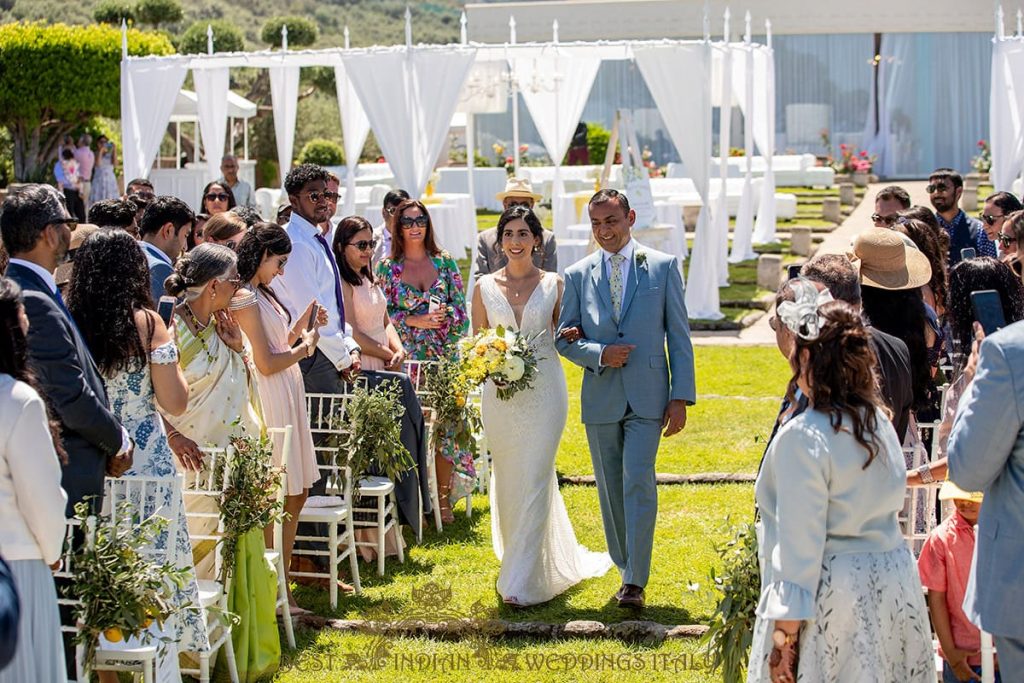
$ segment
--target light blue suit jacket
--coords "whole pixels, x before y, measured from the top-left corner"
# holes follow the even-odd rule
[[[693,354],[680,269],[675,257],[637,244],[624,290],[619,322],[614,321],[610,286],[600,249],[565,270],[565,285],[558,329],[579,326],[584,336],[574,344],[558,338],[556,342],[559,353],[585,369],[582,392],[582,420],[585,424],[614,423],[623,419],[628,405],[638,417],[662,420],[668,400],[683,400],[690,404],[696,401]],[[632,344],[636,346],[623,368],[600,367],[602,348],[610,344]]]
[[[965,491],[983,491],[985,496],[980,515],[973,580],[976,591],[965,599],[965,612],[979,616],[981,628],[995,635],[1024,638],[1024,581],[1021,576],[1021,567],[1024,563],[1024,323],[1019,322],[990,335],[982,344],[978,371],[967,395],[960,402],[949,440],[948,455],[949,477]]]

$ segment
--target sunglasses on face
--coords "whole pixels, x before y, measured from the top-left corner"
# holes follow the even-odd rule
[[[243,286],[244,282],[240,276],[236,276],[236,277],[223,280],[223,282],[230,284],[233,288],[235,292]]]
[[[979,218],[988,225],[991,226],[999,219],[1004,218],[1004,215],[979,214]]]
[[[363,252],[374,249],[378,243],[376,239],[372,239],[370,240],[362,240],[348,243],[348,246],[354,246],[358,251]]]
[[[216,201],[227,202],[229,198],[229,195],[225,193],[210,193],[205,196],[206,201]]]
[[[330,191],[329,190],[324,192],[325,198],[329,200],[336,201],[338,200],[340,196],[338,192]]]
[[[882,223],[887,226],[891,226],[897,222],[899,216],[893,215],[883,216],[877,213],[873,213],[871,218],[874,223]]]
[[[321,200],[326,201],[329,197],[329,193],[326,191],[311,191],[306,193],[308,198],[312,203],[317,204],[321,202]]]
[[[147,203],[153,201],[155,198],[155,194],[151,192],[134,192],[129,195],[130,198],[139,200]]]
[[[428,218],[423,215],[414,218],[405,216],[401,217],[399,222],[404,229],[410,229],[415,225],[421,227],[427,227],[428,223]]]
[[[509,203],[508,207],[509,209],[519,207],[530,209],[532,205],[526,201],[514,201]]]
[[[1017,238],[1011,235],[999,234],[997,238],[1000,244],[1004,249],[1008,248],[1011,244],[1015,244],[1017,242]]]
[[[952,188],[949,184],[939,182],[927,185],[925,189],[928,194],[943,193]]]
[[[78,222],[76,218],[67,218],[63,219],[59,219],[54,221],[50,224],[57,225],[64,225],[68,227],[70,231],[74,231],[78,226]]]

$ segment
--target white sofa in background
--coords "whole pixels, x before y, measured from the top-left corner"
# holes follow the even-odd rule
[[[701,206],[700,197],[691,179],[686,178],[651,179],[652,194],[655,200],[681,201],[684,207]],[[789,220],[796,216],[797,201],[796,196],[790,193],[776,193],[776,215],[778,220]],[[741,198],[744,178],[728,178],[726,184],[727,208],[731,217],[736,216]],[[717,203],[722,184],[720,178],[712,178],[709,183],[709,200],[714,207]],[[761,179],[755,178],[752,183],[755,215],[758,209],[761,193]]]

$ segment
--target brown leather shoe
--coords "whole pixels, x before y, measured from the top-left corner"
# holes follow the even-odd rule
[[[625,586],[625,584],[622,584],[613,596],[613,600],[617,601],[621,600]]]
[[[631,584],[624,584],[618,596],[618,606],[622,608],[643,609],[645,602],[645,593],[644,588]]]

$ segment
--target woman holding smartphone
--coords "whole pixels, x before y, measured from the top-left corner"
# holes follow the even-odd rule
[[[260,222],[243,237],[237,248],[238,277],[249,286],[231,302],[230,308],[251,345],[259,393],[266,427],[277,428],[293,425],[289,463],[278,461],[282,449],[275,447],[275,466],[284,466],[287,476],[284,530],[284,566],[289,569],[300,512],[305,502],[309,488],[320,478],[307,414],[305,390],[298,361],[315,353],[319,335],[318,328],[327,323],[326,311],[313,300],[294,322],[270,286],[271,282],[283,272],[292,248],[290,239],[284,229],[272,223]],[[289,588],[289,599],[293,613],[305,612],[296,606]],[[272,543],[272,529],[267,528],[267,541]]]
[[[377,264],[377,273],[388,304],[388,313],[410,358],[414,360],[435,360],[457,353],[458,340],[467,333],[469,325],[462,279],[455,259],[436,245],[431,220],[425,206],[417,200],[404,200],[394,211],[395,229],[390,256],[383,259]],[[458,498],[463,497],[475,483],[475,470],[471,452],[460,449],[453,438],[445,438],[436,457],[437,473],[442,520],[449,523],[454,520],[450,504],[450,490]]]

